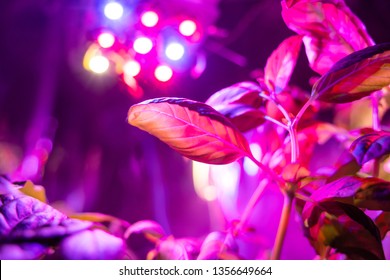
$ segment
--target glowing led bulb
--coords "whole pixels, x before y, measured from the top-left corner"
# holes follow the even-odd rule
[[[183,56],[185,52],[184,46],[182,44],[178,43],[170,43],[166,48],[165,53],[168,58],[174,61],[180,60]]]
[[[90,70],[95,73],[99,74],[103,73],[107,71],[109,67],[109,60],[105,57],[101,55],[98,55],[91,58],[88,65]]]
[[[106,32],[101,34],[100,34],[97,39],[97,40],[99,44],[102,48],[109,48],[113,46],[115,42],[115,37],[110,33]]]
[[[134,42],[133,47],[136,52],[142,54],[146,54],[150,52],[153,47],[153,43],[149,38],[145,37],[138,37]]]
[[[173,72],[171,68],[169,66],[163,65],[159,65],[155,70],[154,74],[156,79],[161,82],[165,82],[169,81],[172,77],[173,76]]]
[[[131,61],[126,62],[123,67],[123,71],[125,75],[129,75],[133,77],[137,76],[140,72],[141,71],[141,67],[139,63],[138,62],[134,60],[129,60]]]
[[[185,36],[192,36],[195,32],[197,28],[197,26],[195,22],[191,20],[185,20],[180,23],[179,28],[180,33]]]
[[[156,26],[159,20],[159,18],[156,12],[152,11],[148,11],[144,13],[143,13],[141,17],[141,21],[144,26],[148,27],[152,27]]]
[[[122,5],[120,3],[116,2],[109,2],[111,3],[107,3],[104,8],[104,13],[107,18],[112,20],[116,20],[120,19],[123,15],[124,10]]]

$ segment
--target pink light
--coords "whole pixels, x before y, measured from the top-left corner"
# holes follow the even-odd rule
[[[138,62],[134,60],[129,60],[131,61],[126,62],[123,67],[123,71],[125,75],[128,75],[133,77],[137,76],[140,72],[141,70],[141,66]]]
[[[195,22],[191,20],[185,20],[180,23],[179,28],[180,33],[185,36],[191,36],[196,32],[197,28],[197,26]]]
[[[159,20],[159,17],[156,12],[152,11],[148,11],[144,13],[143,13],[141,17],[141,21],[144,26],[148,27],[152,27],[156,26]]]
[[[154,74],[156,79],[161,82],[165,82],[169,81],[172,77],[173,76],[173,72],[171,68],[169,66],[163,65],[159,65],[155,70]]]
[[[136,52],[142,54],[146,54],[150,52],[152,50],[153,46],[153,42],[149,38],[145,37],[138,37],[134,42],[133,47]]]
[[[99,44],[102,48],[109,48],[113,46],[115,42],[115,36],[114,38],[113,34],[107,32],[103,32],[105,33],[101,33],[98,37],[97,40]]]

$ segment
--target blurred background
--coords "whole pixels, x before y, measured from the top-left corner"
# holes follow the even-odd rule
[[[280,1],[270,0],[149,0],[1,0],[0,5],[0,173],[8,175],[12,180],[30,180],[45,187],[49,201],[61,205],[71,212],[102,212],[133,222],[144,219],[155,219],[169,232],[179,237],[190,236],[201,237],[213,230],[223,230],[230,221],[239,216],[227,216],[227,211],[215,201],[215,196],[202,196],[195,192],[192,177],[192,164],[151,136],[129,125],[125,119],[130,106],[145,99],[162,96],[175,96],[204,101],[213,93],[222,88],[244,80],[255,80],[261,73],[267,58],[283,39],[292,34],[284,24],[281,15]],[[390,0],[351,0],[346,3],[366,25],[369,33],[377,43],[390,42]],[[305,57],[301,55],[291,82],[309,90],[309,78],[314,74],[309,70]],[[301,253],[292,248],[289,257],[310,257],[314,252]],[[279,214],[275,213],[269,221],[277,226]],[[271,200],[266,207],[273,208]]]

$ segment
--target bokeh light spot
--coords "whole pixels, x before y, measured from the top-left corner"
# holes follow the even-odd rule
[[[197,26],[195,22],[191,20],[185,20],[180,23],[179,28],[180,33],[185,36],[191,36],[196,32],[197,28]]]
[[[159,17],[157,13],[153,11],[148,11],[144,13],[143,13],[141,17],[141,21],[144,26],[148,27],[152,27],[156,26],[159,20]]]
[[[134,60],[129,60],[131,61],[128,61],[124,64],[123,69],[124,74],[127,75],[134,77],[138,75],[139,74],[141,70],[141,66],[138,62]]]
[[[100,34],[97,39],[97,40],[99,44],[102,48],[109,48],[113,46],[115,42],[115,38],[113,34],[106,32],[101,34]]]
[[[161,82],[165,82],[169,81],[172,77],[173,76],[173,72],[171,68],[169,66],[165,65],[159,65],[155,70],[154,74],[156,79]]]
[[[107,3],[104,8],[104,13],[107,18],[112,20],[116,20],[120,19],[123,15],[124,10],[122,5],[120,3],[116,2],[109,2],[111,3]]]
[[[136,52],[142,54],[146,54],[150,52],[152,50],[153,46],[153,42],[149,38],[145,37],[138,37],[134,42],[133,47]]]
[[[105,57],[101,55],[97,55],[97,56],[92,57],[89,62],[89,69],[93,72],[99,74],[103,73],[107,71],[109,67],[109,60]]]
[[[179,43],[170,43],[166,48],[165,53],[168,58],[174,61],[180,60],[183,56],[185,52],[185,50],[183,45]]]

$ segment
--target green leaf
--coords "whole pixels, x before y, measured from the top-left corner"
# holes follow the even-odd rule
[[[224,116],[208,105],[198,102],[182,98],[156,98],[132,106],[129,111],[128,116],[128,122],[133,125],[152,134],[164,142],[184,156],[196,161],[212,164],[225,164],[230,163],[244,156],[252,156],[247,141],[237,128]]]
[[[338,201],[354,205],[358,207],[365,208],[372,210],[379,210],[390,211],[390,182],[376,178],[362,178],[355,176],[347,176],[332,182],[321,187],[312,194],[311,198],[316,201],[329,200]]]
[[[336,249],[337,252],[345,254],[350,259],[385,259],[379,231],[373,221],[358,208],[354,206],[335,201],[322,201],[314,204],[309,202],[305,206],[302,216],[304,221],[305,233],[312,245],[320,256],[326,255],[326,248],[329,247]]]

